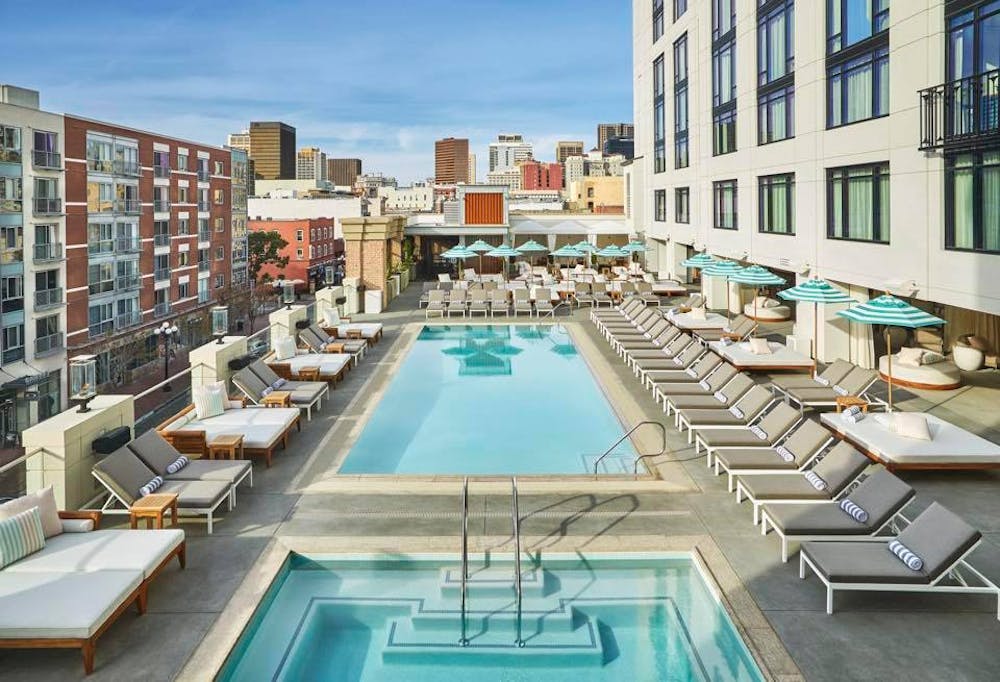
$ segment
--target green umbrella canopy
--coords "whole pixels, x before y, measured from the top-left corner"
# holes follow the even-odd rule
[[[530,240],[515,248],[520,253],[539,253],[549,251],[546,247],[533,240]]]
[[[734,261],[721,260],[714,262],[703,269],[701,274],[716,277],[732,277],[744,269]]]
[[[785,290],[778,292],[778,296],[784,300],[808,302],[826,304],[849,303],[854,302],[852,298],[835,287],[825,280],[820,278],[811,278],[803,283]]]
[[[551,253],[552,257],[575,258],[582,258],[586,256],[586,253],[578,249],[572,245],[566,245]]]
[[[485,253],[486,256],[491,257],[505,258],[514,257],[521,255],[518,251],[504,243],[495,248],[491,247],[491,250]]]
[[[449,259],[454,259],[456,260],[475,257],[479,254],[462,247],[455,247],[442,254],[442,257]]]
[[[480,239],[469,245],[465,247],[467,250],[472,251],[477,253],[490,251],[497,247],[487,243]]]
[[[861,324],[894,326],[910,328],[937,326],[945,324],[945,320],[939,318],[909,304],[902,300],[890,295],[884,295],[844,311],[838,311],[837,315]]]
[[[646,244],[640,241],[631,241],[622,248],[623,251],[629,253],[642,253],[651,250]]]
[[[582,240],[573,246],[579,251],[591,253],[597,250],[595,246],[586,240]]]
[[[713,264],[717,261],[708,254],[703,252],[696,255],[682,262],[681,266],[688,268],[694,268],[701,269]]]
[[[596,252],[596,255],[600,257],[607,257],[609,258],[624,257],[630,254],[617,246],[612,244],[607,246]]]
[[[729,277],[730,281],[749,286],[762,287],[784,284],[787,280],[758,265],[752,265]]]

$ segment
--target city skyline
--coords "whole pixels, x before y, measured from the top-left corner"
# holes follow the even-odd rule
[[[297,128],[297,147],[317,146],[331,157],[362,157],[366,169],[381,171],[408,183],[434,175],[434,140],[451,136],[468,138],[478,161],[478,175],[485,178],[488,143],[503,131],[520,131],[540,152],[553,149],[557,140],[582,139],[592,148],[596,123],[631,119],[631,22],[627,6],[609,16],[603,2],[556,0],[539,7],[522,0],[480,2],[473,6],[438,0],[431,12],[396,1],[373,6],[332,7],[309,0],[291,10],[257,2],[243,7],[242,15],[228,9],[184,1],[165,8],[139,8],[123,2],[101,19],[100,30],[115,38],[115,51],[106,50],[106,41],[83,40],[97,31],[96,18],[82,5],[59,2],[44,30],[45,41],[56,40],[74,51],[75,59],[67,63],[58,52],[40,52],[20,70],[17,85],[41,91],[43,109],[99,119],[113,119],[137,128],[163,131],[177,137],[225,144],[227,134],[244,129],[251,120],[282,120]],[[582,39],[553,52],[540,66],[512,59],[499,38],[517,33],[519,42],[551,40],[550,27],[557,24]],[[10,7],[11,21],[26,28],[13,36],[15,46],[27,50],[44,36],[32,28],[27,7]],[[188,36],[172,50],[151,50],[147,35]],[[585,46],[597,39],[622,46],[595,63]],[[448,45],[413,39],[414,32],[449,32]],[[329,27],[314,38],[304,37],[298,17],[308,18],[309,25]],[[382,46],[408,44],[405,56]],[[255,49],[233,50],[237,38]],[[304,64],[331,65],[326,68],[303,68]],[[423,77],[414,77],[414,69],[425,69]],[[447,55],[463,54],[461,61]]]

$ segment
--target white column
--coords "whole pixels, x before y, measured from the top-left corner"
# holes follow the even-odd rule
[[[271,329],[270,335],[271,343],[271,347],[274,348],[276,342],[284,337],[290,336],[294,337],[297,335],[296,322],[308,319],[306,306],[299,305],[290,307],[283,307],[270,313],[269,318]]]
[[[213,341],[190,351],[189,357],[191,368],[191,375],[192,389],[221,381],[226,382],[228,391],[228,381],[233,372],[229,368],[228,363],[232,360],[247,353],[247,338],[243,336],[228,336],[222,338],[222,343]]]

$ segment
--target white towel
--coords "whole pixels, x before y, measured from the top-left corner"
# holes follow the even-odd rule
[[[166,467],[167,474],[173,474],[181,470],[189,463],[189,459],[186,456],[182,455]]]
[[[838,385],[833,386],[833,390],[836,394],[842,396],[846,396],[850,393],[845,389]]]
[[[825,386],[829,386],[830,382],[829,380],[825,378],[820,376],[815,376],[814,380],[821,385]]]
[[[786,462],[793,462],[795,458],[794,454],[783,445],[778,445],[775,449],[778,455]]]
[[[729,412],[734,416],[739,419],[743,419],[745,416],[741,409],[736,406],[729,407]]]
[[[674,361],[675,365],[682,366],[683,364],[683,360],[679,356],[673,358],[673,363]]]
[[[808,471],[803,475],[806,479],[816,490],[823,491],[827,489],[827,483],[813,471]]]
[[[697,378],[697,371],[692,367],[690,367],[685,370],[686,374],[693,378]]]
[[[728,400],[727,396],[721,391],[715,391],[714,395],[715,399],[722,403],[726,403]]]
[[[840,502],[840,509],[847,513],[858,522],[863,524],[868,522],[869,518],[869,513],[853,502],[847,497]]]
[[[700,387],[707,391],[708,390],[710,390],[710,384],[707,379],[703,379],[699,381],[699,383]]]
[[[761,440],[766,440],[768,436],[766,432],[761,428],[757,424],[749,427],[750,432],[757,436]]]
[[[888,549],[913,571],[920,571],[923,567],[923,560],[903,545],[897,540],[891,540],[888,545]]]

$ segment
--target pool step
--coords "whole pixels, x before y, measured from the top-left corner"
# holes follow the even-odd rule
[[[467,584],[467,594],[469,598],[481,596],[514,596],[515,592],[513,564],[502,564],[488,567],[471,568]],[[526,568],[522,566],[521,579],[522,596],[540,597],[544,595],[545,587],[545,571],[534,568]],[[461,590],[461,567],[441,568],[439,582],[442,596],[459,597]]]
[[[605,474],[619,475],[624,474],[633,475],[634,455],[614,453],[608,455],[602,460],[598,466],[598,473]],[[583,465],[586,473],[593,473],[595,464],[601,456],[600,454],[587,454],[582,456]]]
[[[391,622],[386,644],[382,652],[382,661],[390,663],[419,664],[423,663],[441,665],[443,655],[449,660],[461,660],[463,664],[504,665],[516,658],[518,666],[598,666],[603,663],[604,651],[596,623],[586,618],[581,619],[579,628],[567,631],[524,632],[525,646],[519,647],[515,644],[513,634],[505,629],[480,631],[468,630],[469,644],[463,647],[458,641],[458,631],[435,631],[415,629],[410,618],[402,618]]]
[[[522,633],[524,637],[540,633],[572,631],[585,617],[576,613],[570,606],[564,606],[557,601],[543,601],[531,600],[522,606]],[[509,600],[494,605],[484,604],[484,599],[476,599],[467,610],[467,631],[470,635],[488,631],[514,633],[516,629],[516,611],[513,601]],[[461,630],[461,613],[459,609],[425,610],[415,611],[410,618],[414,631],[443,631],[458,634]]]

